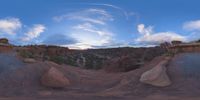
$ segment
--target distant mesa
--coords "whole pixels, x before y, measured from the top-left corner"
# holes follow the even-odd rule
[[[183,44],[182,43],[182,41],[175,40],[171,42],[173,45]]]
[[[0,43],[3,44],[9,44],[9,40],[6,38],[0,38]]]
[[[0,38],[0,52],[8,52],[12,51],[13,46],[10,44],[8,39],[6,38]]]

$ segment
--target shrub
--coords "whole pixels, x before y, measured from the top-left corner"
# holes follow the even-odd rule
[[[85,54],[84,56],[86,59],[85,65],[84,68],[87,69],[92,69],[97,70],[102,68],[103,62],[104,59],[94,55],[89,54]]]
[[[22,57],[27,58],[34,58],[33,54],[31,52],[27,51],[19,51],[19,55]]]
[[[173,57],[175,54],[172,52],[168,52],[163,55]]]
[[[73,57],[67,57],[66,62],[65,60],[65,64],[66,64],[73,66],[78,66],[76,62],[76,59]]]
[[[65,61],[64,57],[60,56],[52,56],[54,57],[50,57],[50,60],[58,64],[64,64],[65,62]]]

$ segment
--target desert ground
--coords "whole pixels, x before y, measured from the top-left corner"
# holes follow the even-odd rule
[[[199,74],[200,68],[198,67],[200,63],[198,60],[200,57],[200,53],[182,53],[178,54],[171,58],[169,62],[166,67],[166,71],[172,83],[168,86],[164,87],[158,87],[140,82],[141,75],[145,72],[153,68],[160,62],[164,60],[167,56],[160,56],[156,57],[152,60],[141,67],[131,71],[125,72],[108,72],[103,69],[99,70],[90,70],[72,66],[64,64],[57,64],[51,61],[42,61],[38,60],[31,62],[24,62],[24,58],[20,57],[15,51],[9,52],[0,52],[0,63],[1,67],[0,78],[0,93],[1,99],[6,100],[45,100],[162,100],[200,100],[199,93],[200,95]],[[64,76],[71,82],[66,87],[62,88],[54,88],[42,85],[41,82],[41,78],[51,67],[55,68],[64,74]]]

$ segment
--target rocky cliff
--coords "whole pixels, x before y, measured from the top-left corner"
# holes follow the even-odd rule
[[[55,62],[59,64],[66,64],[87,69],[95,69],[95,70],[104,68],[106,71],[117,72],[124,72],[136,69],[145,63],[152,60],[155,57],[161,55],[165,52],[165,50],[159,47],[143,48],[133,48],[129,47],[119,48],[99,49],[79,50],[71,50],[67,48],[63,47],[53,46],[48,46],[40,45],[42,46],[33,45],[32,46],[18,47],[18,51],[20,55],[26,58],[34,58],[40,60],[50,60]]]

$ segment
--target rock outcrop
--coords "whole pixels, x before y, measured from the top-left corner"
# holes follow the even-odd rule
[[[64,76],[64,74],[55,68],[53,67],[52,67],[42,76],[41,81],[42,85],[47,87],[56,88],[63,88],[69,85],[70,83],[68,79]]]
[[[24,61],[26,63],[35,63],[37,61],[35,59],[29,58],[25,58]]]
[[[165,67],[169,60],[169,58],[166,58],[166,59],[160,62],[160,63],[150,70],[143,73],[140,79],[140,82],[147,84],[154,85],[152,86],[163,87],[168,86],[172,83],[171,82],[166,72],[166,67]]]
[[[0,52],[11,52],[13,49],[13,47],[10,43],[9,45],[9,40],[5,38],[0,38]]]
[[[158,56],[162,55],[165,51],[165,49],[159,47],[141,48],[137,48],[127,47],[119,48],[99,49],[78,50],[69,49],[64,47],[53,46],[37,45],[30,45],[32,46],[18,47],[17,48],[18,52],[22,57],[27,58],[33,58],[39,60],[47,61],[52,61],[58,64],[65,64],[73,66],[81,67],[85,69],[93,69],[97,70],[100,69],[104,69],[109,72],[126,72],[137,69],[137,68],[141,67],[144,63],[149,62],[155,57]]]
[[[9,44],[9,40],[6,38],[0,38],[0,43],[3,44]]]

